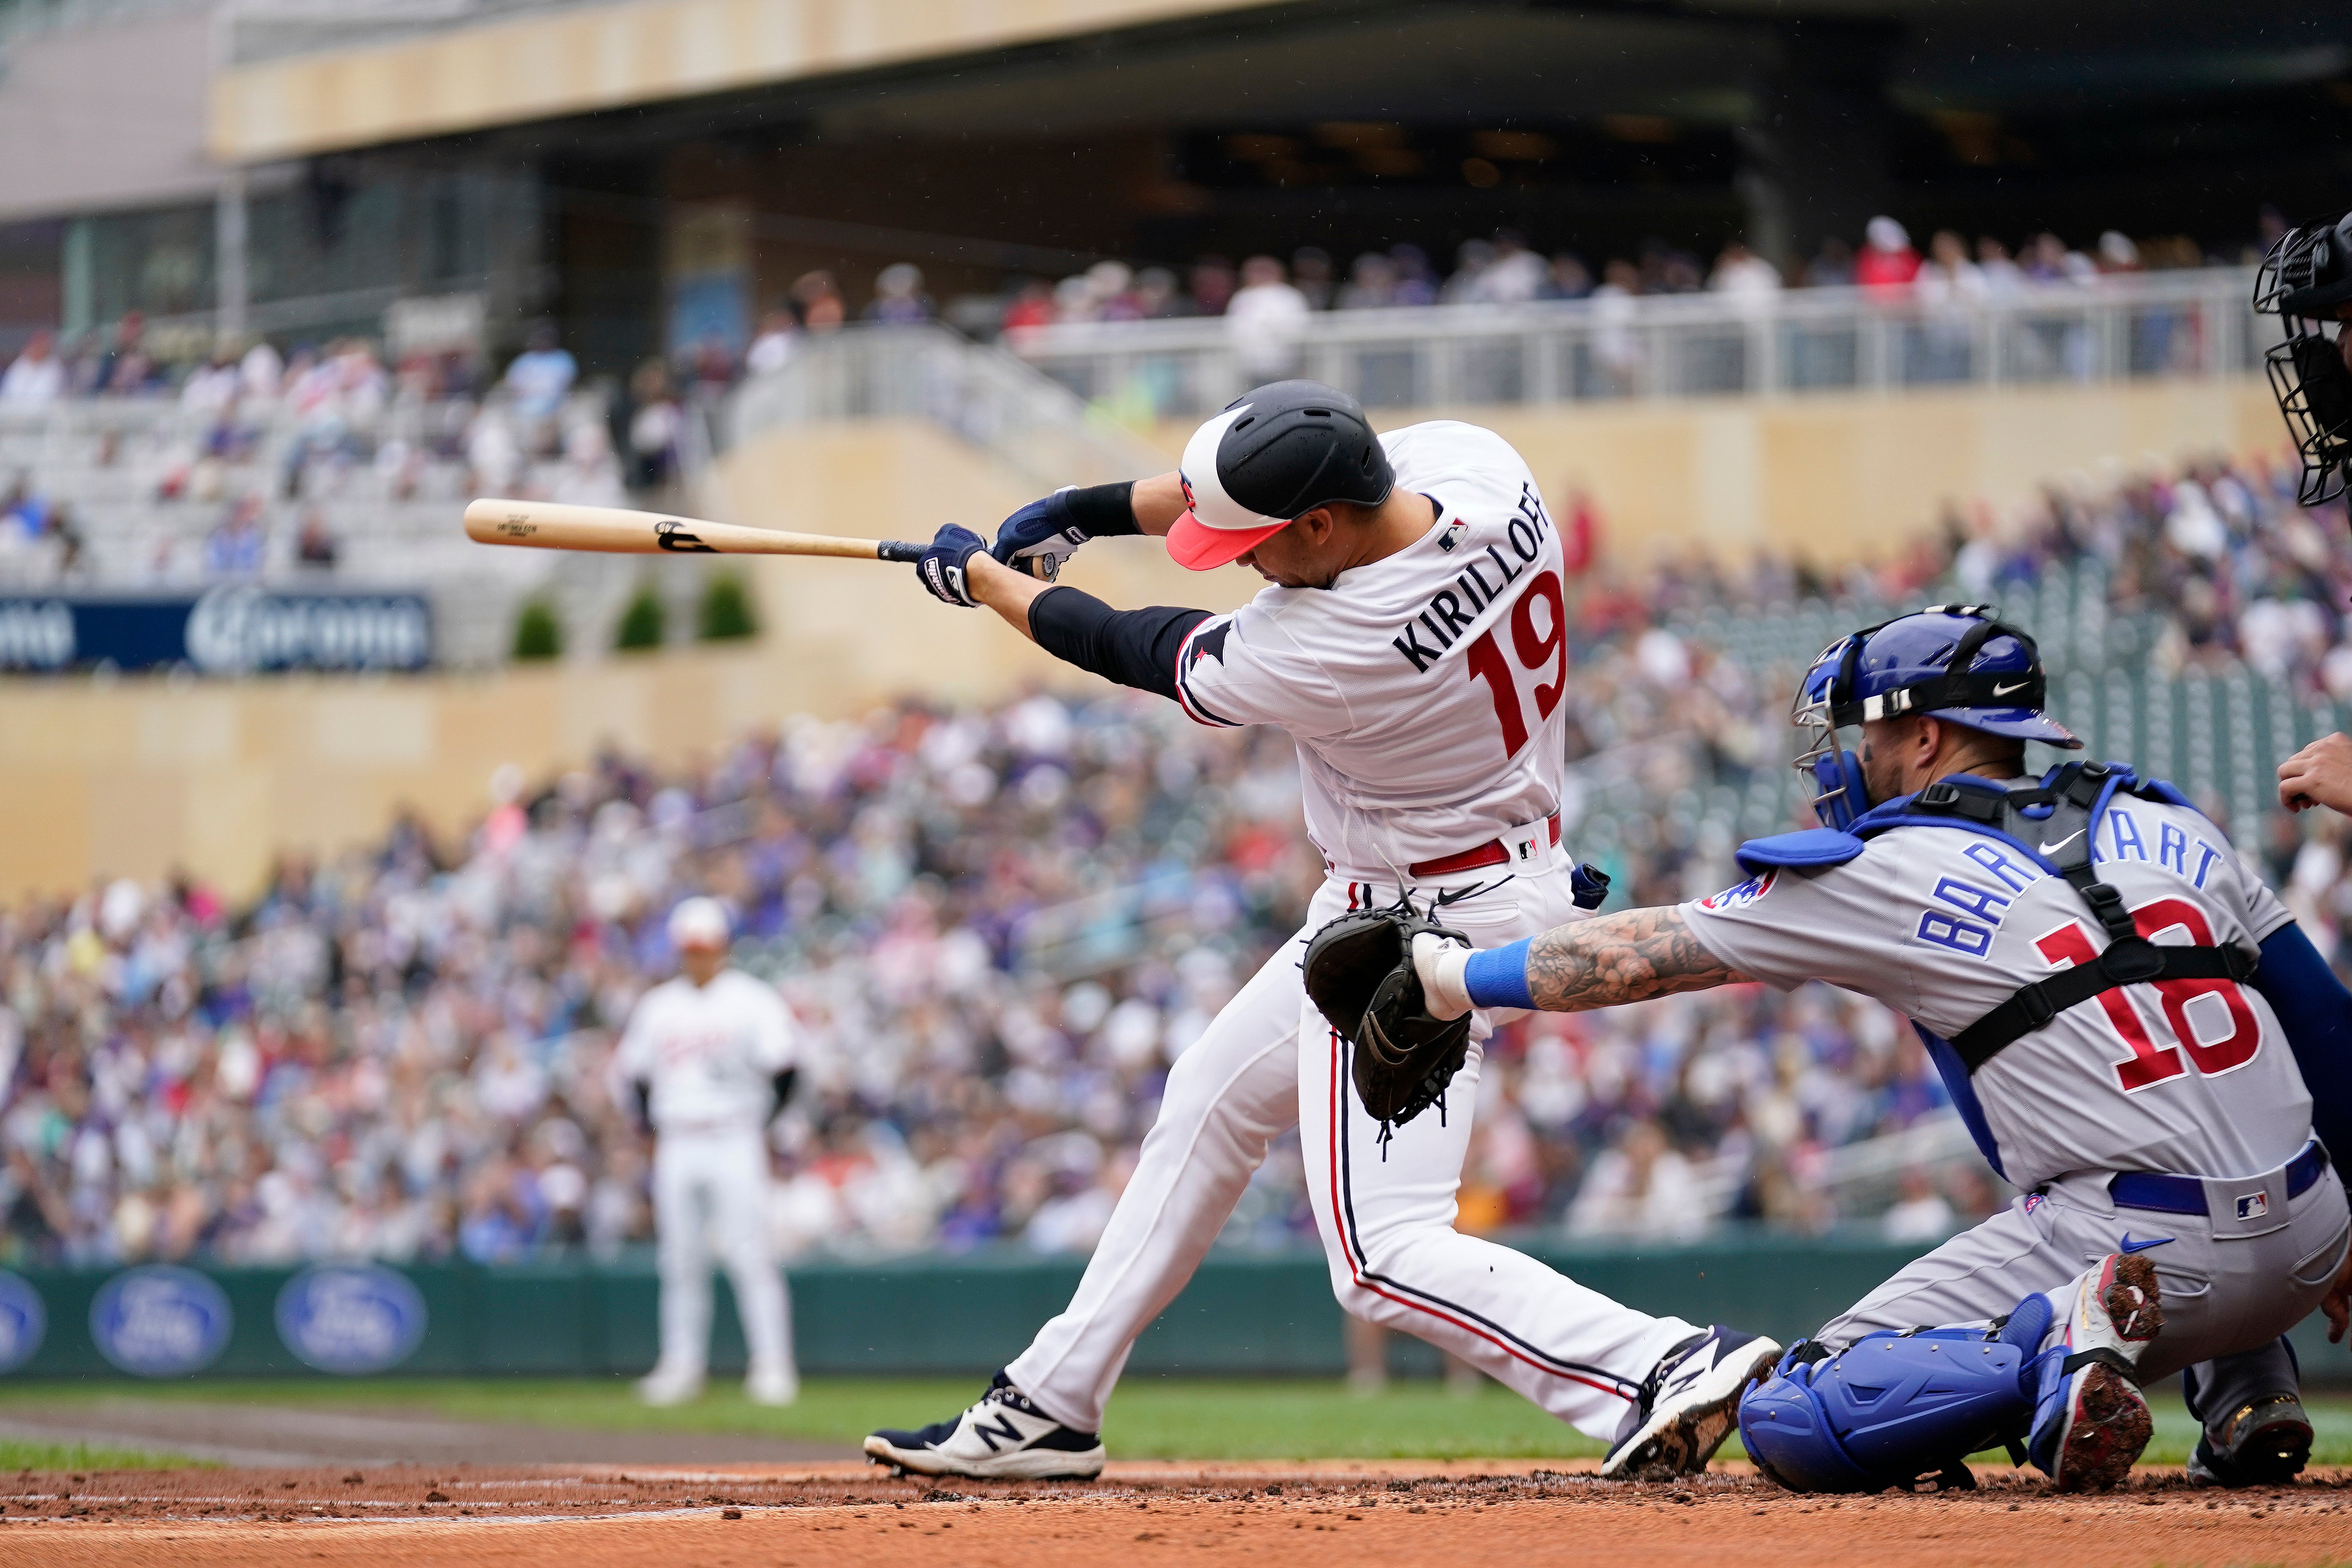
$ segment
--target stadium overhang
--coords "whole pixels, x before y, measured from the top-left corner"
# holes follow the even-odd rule
[[[450,135],[1070,37],[1267,6],[1268,0],[629,0],[453,27],[395,41],[229,65],[215,78],[210,104],[209,149],[224,163],[248,163]]]

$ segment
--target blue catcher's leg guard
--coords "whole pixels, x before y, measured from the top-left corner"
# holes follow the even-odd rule
[[[2033,1407],[2033,1358],[2053,1318],[2046,1297],[2029,1296],[1999,1329],[1945,1329],[1868,1335],[1837,1354],[1822,1356],[1819,1346],[1802,1342],[1783,1358],[1773,1377],[1748,1391],[1738,1410],[1742,1442],[1763,1472],[1780,1484],[1799,1491],[1875,1491],[1894,1485],[1909,1489],[1924,1476],[1966,1476],[1965,1456],[2014,1437]]]

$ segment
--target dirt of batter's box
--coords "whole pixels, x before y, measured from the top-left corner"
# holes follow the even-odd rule
[[[24,1472],[0,1480],[0,1562],[59,1559],[102,1564],[307,1563],[321,1553],[344,1562],[562,1568],[737,1562],[1018,1561],[1022,1568],[1076,1568],[1107,1562],[1235,1563],[1277,1552],[1286,1565],[1453,1563],[1504,1552],[1512,1564],[1589,1563],[1604,1553],[1612,1568],[1710,1563],[1995,1565],[2067,1553],[2098,1562],[2316,1563],[2352,1555],[2352,1470],[2317,1471],[2294,1486],[2227,1492],[2191,1489],[2179,1471],[2149,1470],[2112,1494],[2055,1497],[2039,1479],[1988,1468],[1974,1491],[1839,1498],[1790,1495],[1751,1475],[1719,1472],[1667,1484],[1614,1484],[1575,1470],[1523,1465],[1394,1463],[1320,1465],[1118,1465],[1092,1484],[942,1483],[843,1466],[618,1470],[403,1467],[377,1469]]]

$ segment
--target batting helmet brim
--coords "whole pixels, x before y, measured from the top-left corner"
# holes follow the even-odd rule
[[[1169,554],[1178,564],[1193,571],[1203,571],[1230,564],[1288,525],[1289,520],[1276,520],[1261,526],[1235,529],[1215,528],[1202,522],[1194,511],[1188,510],[1180,516],[1166,537]]]

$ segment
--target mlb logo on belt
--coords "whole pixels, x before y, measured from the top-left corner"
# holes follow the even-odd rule
[[[2237,1218],[2242,1221],[2263,1217],[2267,1215],[2269,1204],[2266,1192],[2238,1196],[2235,1201]]]
[[[1539,846],[1544,846],[1548,836],[1539,829],[1513,837],[1507,842],[1514,864],[1531,865],[1538,861]]]

